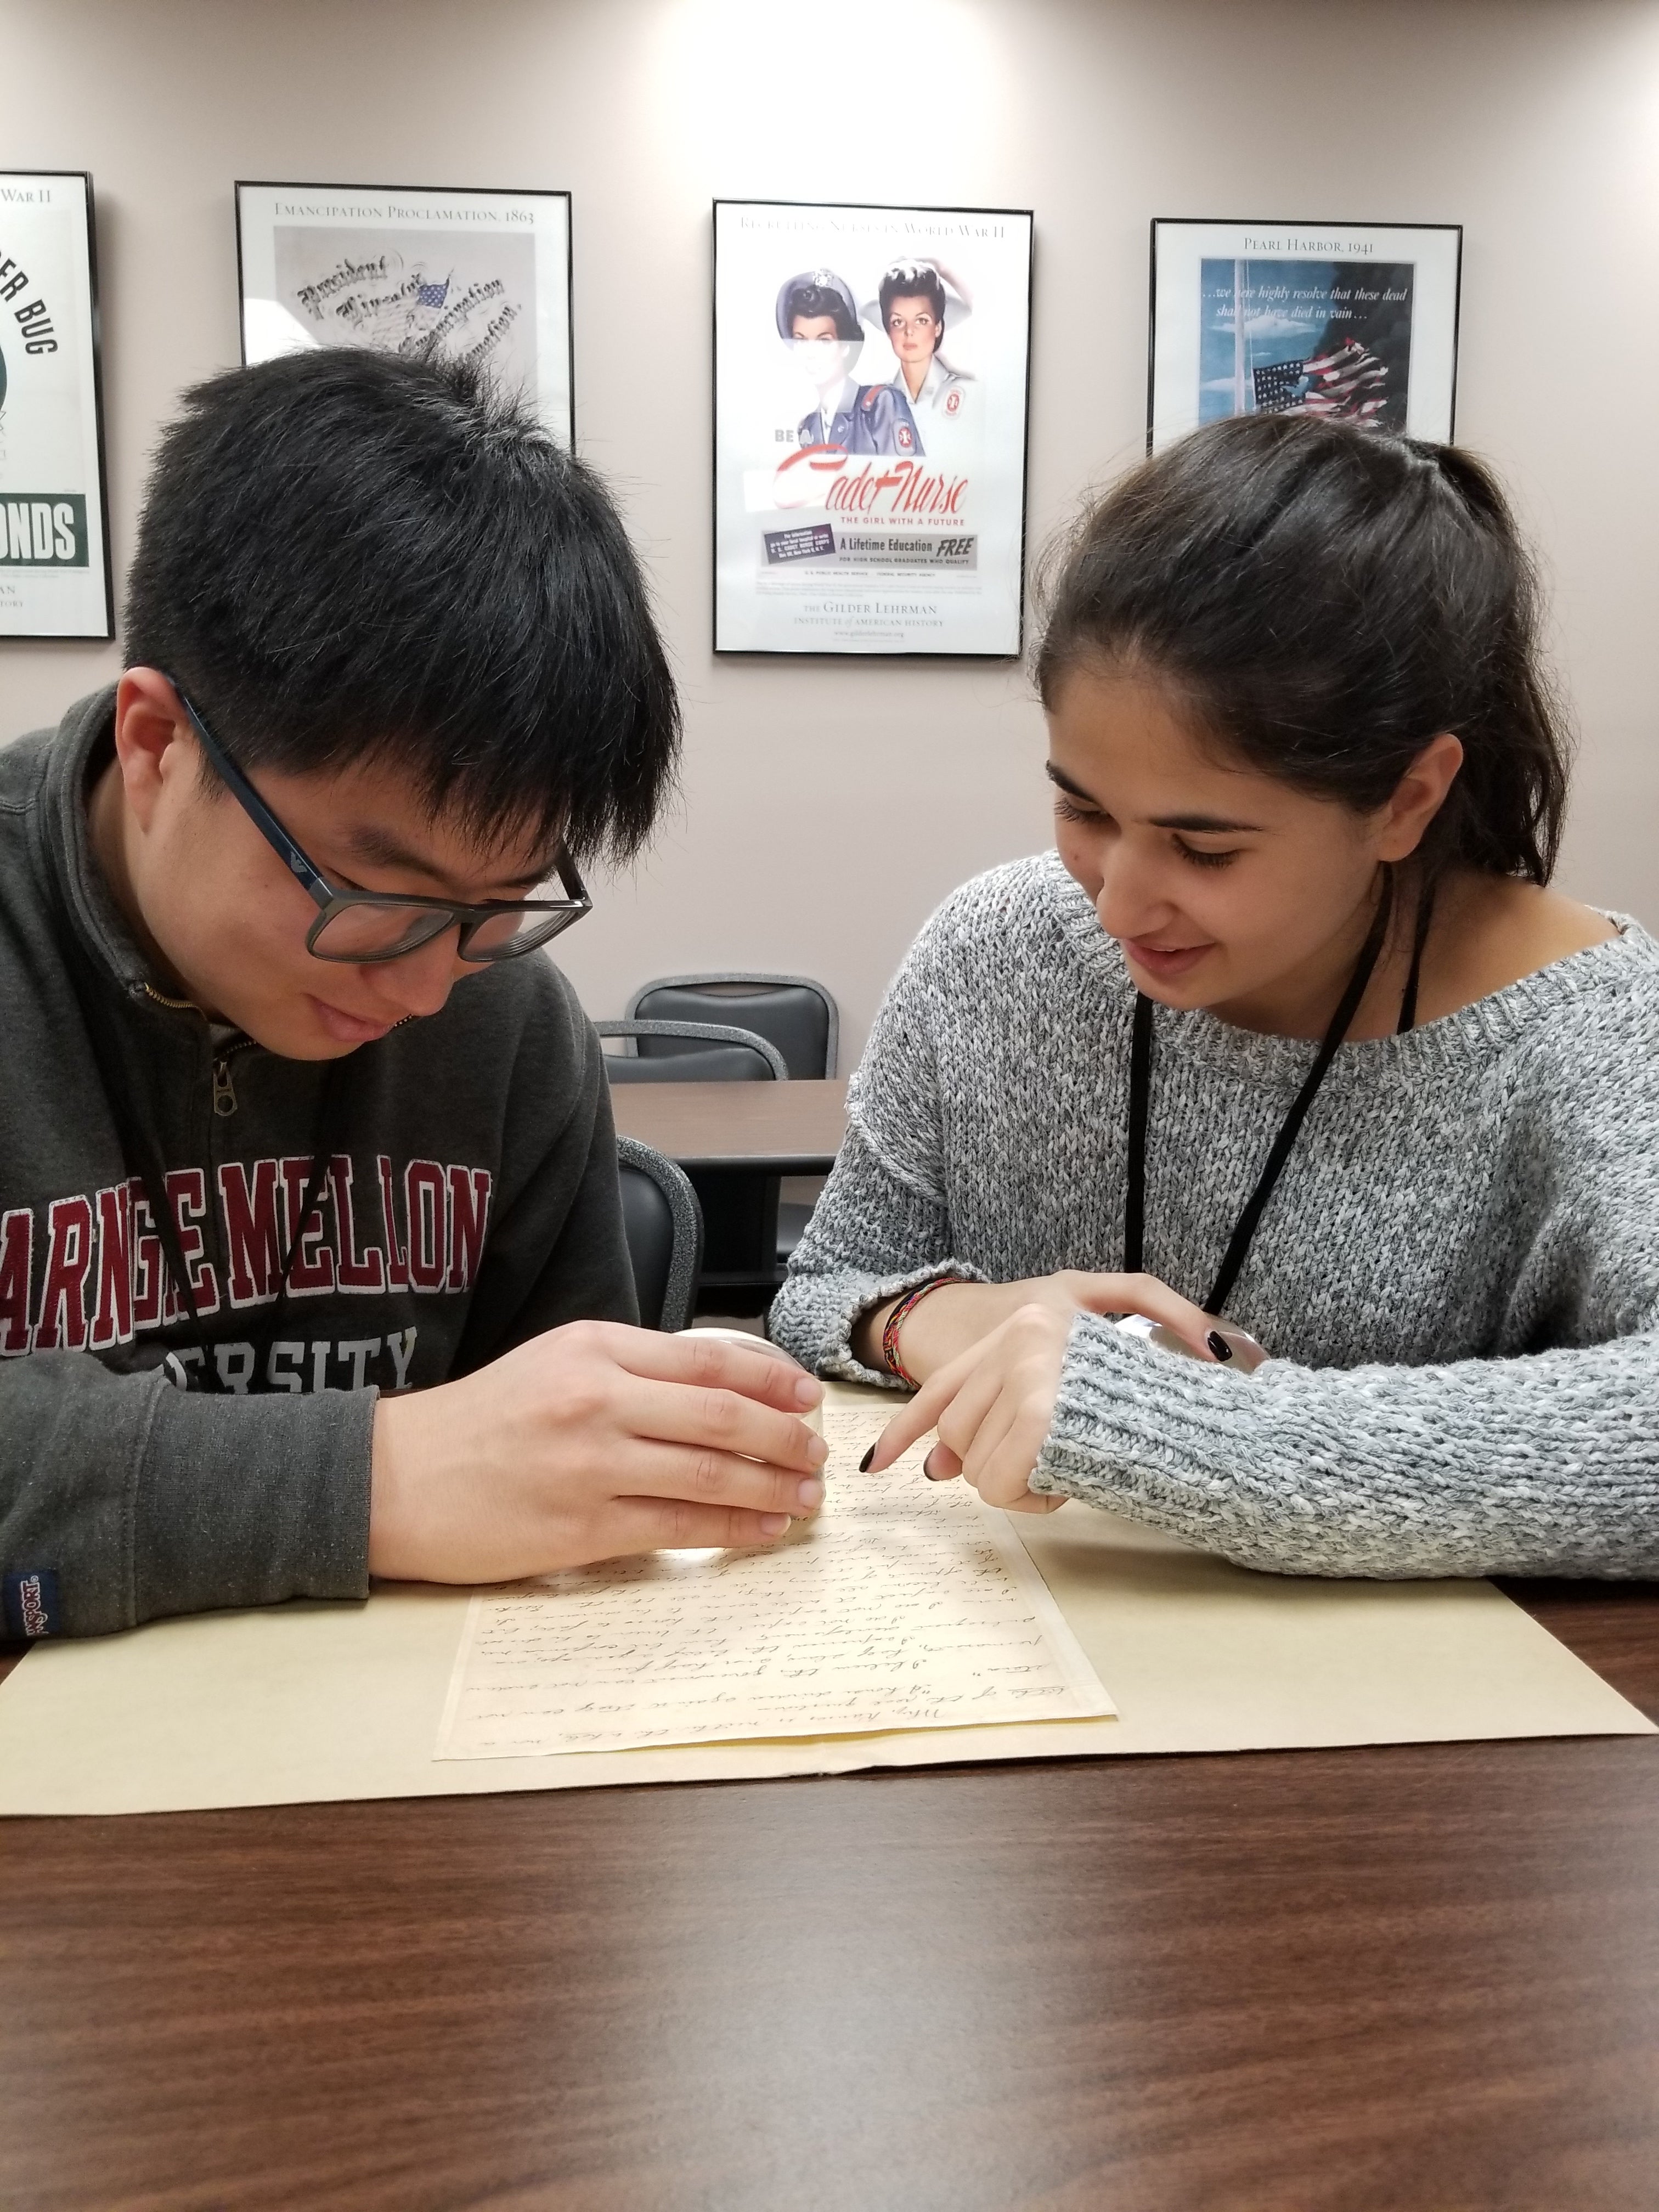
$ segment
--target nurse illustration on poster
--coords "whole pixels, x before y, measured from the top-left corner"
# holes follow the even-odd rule
[[[823,268],[791,276],[780,289],[774,307],[778,334],[790,345],[805,376],[818,394],[818,405],[801,419],[796,434],[799,446],[840,449],[854,454],[920,454],[923,451],[908,398],[889,385],[860,385],[852,372],[864,342],[852,291],[836,273]]]
[[[927,451],[945,454],[961,443],[963,433],[978,425],[974,379],[951,367],[942,353],[947,329],[960,326],[971,313],[971,299],[960,281],[936,260],[927,258],[891,264],[881,276],[877,299],[864,305],[864,320],[886,335],[898,365],[889,388],[903,394]]]

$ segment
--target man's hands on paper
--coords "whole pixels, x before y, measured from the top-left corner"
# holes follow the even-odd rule
[[[614,1323],[584,1322],[549,1331],[466,1378],[405,1396],[381,1399],[374,1415],[368,1567],[377,1577],[458,1583],[505,1581],[655,1548],[769,1544],[821,1505],[826,1446],[799,1417],[822,1399],[822,1386],[792,1362],[697,1332],[668,1336]]]
[[[1003,1285],[948,1284],[919,1304],[904,1322],[900,1349],[904,1364],[923,1387],[884,1431],[872,1457],[872,1469],[886,1469],[915,1442],[936,1427],[939,1437],[924,1466],[934,1480],[964,1476],[988,1504],[1019,1512],[1051,1513],[1066,1499],[1032,1492],[1028,1484],[1052,1422],[1068,1338],[1077,1313],[1138,1314],[1164,1324],[1191,1344],[1200,1358],[1212,1359],[1207,1341],[1214,1320],[1154,1277],[1073,1271]],[[879,1344],[878,1315],[865,1323]]]

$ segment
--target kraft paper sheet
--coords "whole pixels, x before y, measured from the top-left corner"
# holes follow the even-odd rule
[[[388,1588],[360,1608],[301,1605],[155,1624],[118,1638],[39,1646],[0,1687],[0,1814],[100,1814],[636,1784],[769,1778],[981,1760],[1656,1732],[1654,1725],[1489,1583],[1338,1583],[1252,1575],[1122,1520],[1073,1504],[1050,1518],[1009,1516],[1119,1712],[1115,1718],[496,1759],[438,1759],[433,1753],[471,1599],[465,1590]],[[833,1385],[836,1411],[859,1409],[872,1437],[894,1408],[892,1398]]]

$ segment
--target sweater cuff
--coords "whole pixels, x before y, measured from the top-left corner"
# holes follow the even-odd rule
[[[222,1608],[260,1606],[294,1598],[364,1600],[367,1591],[372,1425],[378,1392],[370,1389],[292,1396],[222,1397],[165,1389],[160,1392],[139,1476],[133,1530],[133,1584],[136,1620]]]
[[[875,1385],[893,1391],[905,1391],[908,1387],[885,1370],[867,1368],[855,1358],[851,1346],[852,1332],[866,1312],[937,1278],[948,1275],[967,1282],[984,1283],[988,1278],[968,1263],[951,1257],[930,1262],[902,1274],[882,1278],[860,1277],[836,1314],[829,1345],[816,1364],[820,1377]]]
[[[1080,1312],[1072,1326],[1051,1425],[1030,1483],[1033,1491],[1078,1498],[1112,1510],[1178,1511],[1202,1495],[1232,1487],[1226,1471],[1236,1463],[1243,1429],[1260,1404],[1237,1393],[1264,1390],[1261,1369],[1249,1377],[1234,1367],[1184,1358],[1122,1333],[1102,1316]]]

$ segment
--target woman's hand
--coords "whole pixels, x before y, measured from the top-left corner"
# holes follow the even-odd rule
[[[1036,1307],[1062,1320],[1066,1331],[1078,1310],[1111,1315],[1138,1314],[1166,1325],[1206,1358],[1213,1318],[1152,1276],[1066,1270],[1052,1275],[1002,1284],[949,1283],[932,1291],[906,1316],[900,1329],[899,1353],[906,1370],[923,1384],[970,1348],[983,1342],[1016,1314]],[[894,1300],[865,1316],[854,1334],[854,1352],[868,1366],[880,1369],[882,1330]]]
[[[1077,1312],[1138,1313],[1164,1322],[1191,1343],[1200,1358],[1214,1363],[1209,1343],[1213,1318],[1152,1277],[1067,1273],[1000,1288],[1042,1293],[1024,1298],[1007,1317],[933,1371],[908,1405],[887,1425],[871,1455],[870,1468],[883,1471],[929,1431],[937,1428],[939,1441],[927,1457],[923,1469],[933,1480],[964,1476],[988,1503],[1011,1510],[1045,1513],[1056,1510],[1066,1499],[1030,1492],[1029,1481],[1052,1423],[1067,1343]],[[951,1294],[947,1289],[928,1297],[917,1317]],[[910,1364],[908,1323],[903,1356]]]
[[[1067,1340],[1077,1308],[1050,1303],[1026,1303],[982,1339],[936,1372],[883,1432],[868,1462],[872,1470],[884,1470],[930,1430],[937,1428],[939,1440],[924,1462],[924,1471],[934,1480],[964,1475],[988,1503],[1013,1510],[1048,1513],[1066,1501],[1030,1492],[1029,1480],[1052,1420]]]

